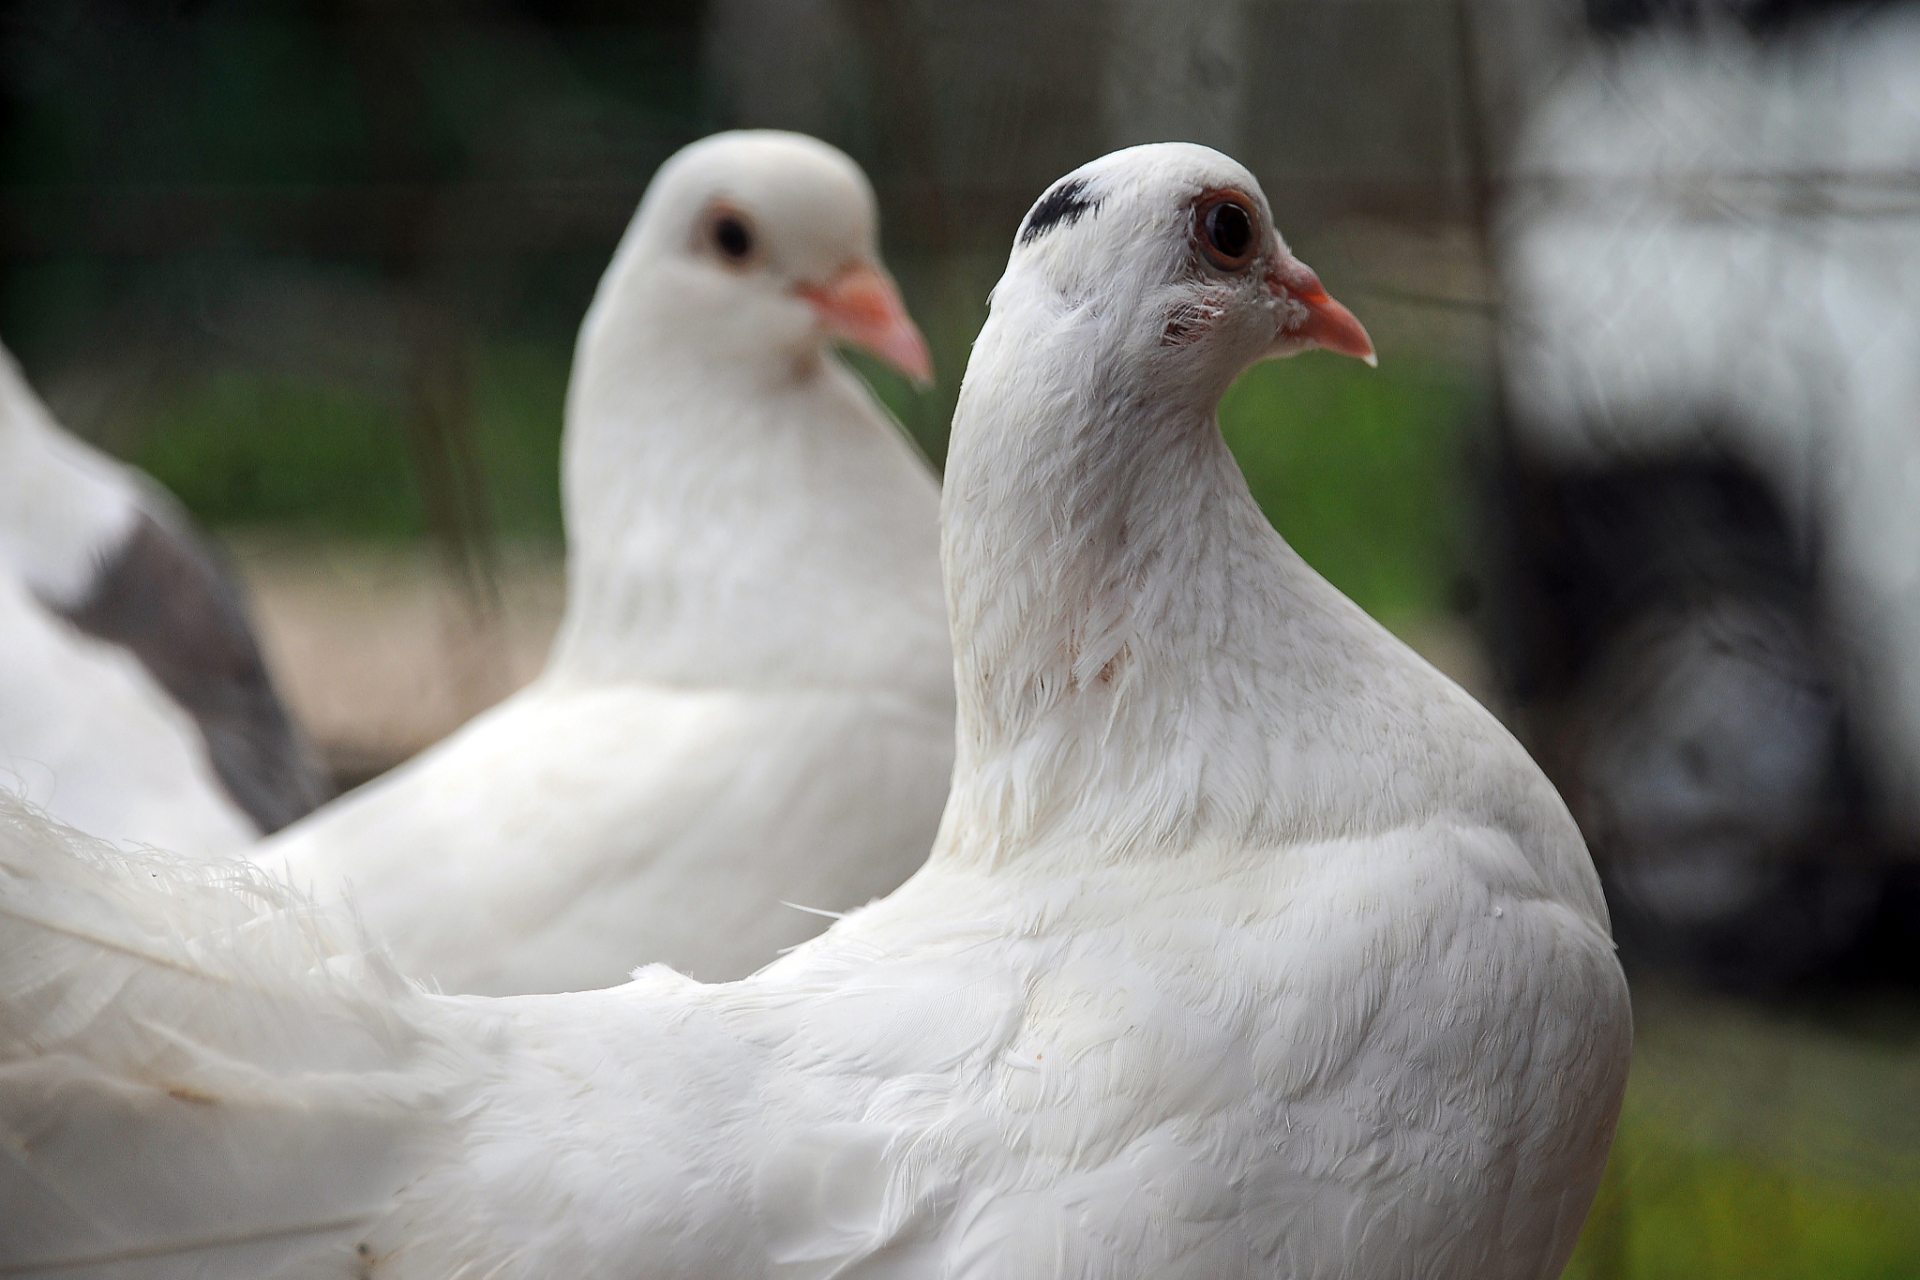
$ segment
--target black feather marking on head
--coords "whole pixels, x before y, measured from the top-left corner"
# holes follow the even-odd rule
[[[1028,244],[1059,223],[1075,224],[1083,214],[1098,211],[1101,201],[1087,196],[1087,185],[1084,179],[1070,178],[1057,184],[1043,195],[1028,214],[1019,235],[1020,244]]]

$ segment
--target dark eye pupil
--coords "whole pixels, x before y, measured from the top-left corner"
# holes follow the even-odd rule
[[[751,252],[752,240],[750,233],[742,222],[732,217],[722,217],[714,224],[714,239],[719,248],[727,257],[737,260],[745,258]]]
[[[1253,241],[1252,221],[1246,210],[1239,203],[1223,202],[1207,212],[1206,229],[1210,244],[1225,257],[1238,258],[1247,252]]]

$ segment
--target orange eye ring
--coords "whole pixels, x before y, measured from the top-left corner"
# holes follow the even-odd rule
[[[1245,267],[1257,256],[1261,246],[1260,221],[1254,201],[1243,193],[1231,189],[1208,193],[1195,206],[1194,237],[1203,254],[1211,264],[1223,270],[1234,271]]]

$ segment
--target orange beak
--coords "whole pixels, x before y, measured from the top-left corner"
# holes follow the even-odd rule
[[[1301,342],[1362,360],[1372,367],[1377,367],[1377,357],[1369,336],[1359,321],[1347,308],[1331,297],[1312,270],[1296,260],[1280,255],[1268,270],[1266,279],[1270,289],[1305,306],[1307,313],[1306,321],[1289,325],[1281,336],[1291,342]]]
[[[858,262],[845,268],[824,285],[804,285],[796,292],[812,306],[824,331],[830,336],[866,350],[907,377],[922,390],[932,385],[934,371],[927,344],[906,310],[893,280],[880,267]]]

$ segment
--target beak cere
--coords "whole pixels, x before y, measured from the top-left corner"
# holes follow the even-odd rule
[[[830,336],[866,350],[924,389],[933,383],[933,368],[927,344],[905,309],[894,281],[881,269],[868,263],[857,263],[845,268],[824,285],[803,285],[796,292],[812,306],[824,331]]]
[[[1306,319],[1286,324],[1279,336],[1282,340],[1295,343],[1301,342],[1362,360],[1372,367],[1377,367],[1377,358],[1369,336],[1357,318],[1344,306],[1331,298],[1311,268],[1282,254],[1267,271],[1266,280],[1269,288],[1278,296],[1298,303],[1306,309]]]

